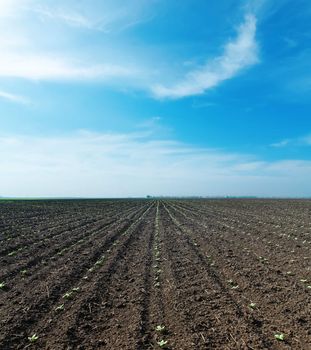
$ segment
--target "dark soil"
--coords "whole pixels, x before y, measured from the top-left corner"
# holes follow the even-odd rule
[[[181,350],[220,349],[311,349],[311,200],[229,200],[87,200],[39,201],[0,201],[0,283],[4,284],[0,290],[0,349],[78,349],[141,350],[162,349]]]

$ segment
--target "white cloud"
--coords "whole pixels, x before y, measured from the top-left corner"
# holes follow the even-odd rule
[[[303,143],[307,145],[311,145],[311,134],[310,134],[306,136],[301,139]]]
[[[16,14],[16,10],[23,7],[28,1],[26,0],[1,0],[0,3],[0,18],[3,17],[11,16]]]
[[[58,0],[3,0],[0,5],[0,15],[3,19],[0,23],[0,60],[0,77],[55,81],[98,81],[121,89],[128,88],[151,91],[156,98],[179,98],[187,96],[201,94],[225,80],[233,77],[243,69],[258,62],[256,36],[256,18],[252,15],[247,15],[244,22],[238,29],[237,37],[226,44],[222,55],[211,60],[203,67],[190,72],[184,79],[169,87],[165,81],[154,87],[154,82],[165,77],[166,82],[178,73],[174,69],[164,72],[165,57],[159,57],[159,48],[153,49],[145,45],[133,46],[127,41],[115,34],[111,40],[109,35],[101,34],[101,41],[93,32],[90,44],[85,41],[87,34],[77,30],[78,28],[99,30],[106,32],[118,32],[151,18],[156,12],[155,4],[159,4],[162,0],[134,0],[126,3],[122,0],[106,1],[94,0],[90,6],[90,1]],[[160,62],[156,68],[154,62]]]
[[[160,0],[133,0],[126,2],[123,0],[93,0],[90,7],[90,0],[81,0],[78,2],[75,0],[54,0],[43,3],[39,1],[33,0],[33,11],[40,15],[42,19],[47,19],[61,22],[69,26],[102,31],[108,33],[114,31],[119,31],[129,27],[140,23],[152,18],[152,9],[154,4]]]
[[[280,148],[282,148],[288,146],[291,142],[291,140],[289,139],[286,139],[282,140],[282,141],[271,144],[271,147]]]
[[[21,78],[35,80],[58,80],[62,81],[71,80],[76,80],[80,81],[91,80],[105,81],[113,78],[130,77],[137,74],[135,68],[129,67],[125,67],[115,64],[106,63],[98,64],[87,64],[73,59],[58,55],[45,53],[43,54],[31,54],[27,53],[23,54],[10,53],[0,55],[0,76],[7,77]]]
[[[228,42],[225,47],[223,55],[210,61],[203,67],[187,74],[185,78],[179,82],[169,87],[161,84],[152,87],[152,92],[156,98],[180,98],[193,95],[203,94],[205,91],[218,85],[225,80],[232,78],[242,70],[259,62],[258,55],[258,46],[255,39],[256,29],[256,18],[250,14],[245,17],[245,22],[238,28],[238,34],[236,39]]]
[[[75,27],[79,27],[89,29],[95,29],[97,28],[97,24],[89,18],[81,14],[82,13],[69,12],[62,9],[52,9],[40,6],[34,10],[37,14],[39,14],[42,18],[54,20],[61,21],[67,24],[68,25]]]
[[[28,104],[30,103],[28,99],[22,96],[10,93],[4,91],[0,91],[0,98],[3,99],[7,100],[14,103],[23,104]]]
[[[21,15],[37,14],[43,20],[49,20],[61,22],[70,26],[98,30],[103,30],[108,32],[116,29],[125,28],[145,21],[153,17],[152,13],[153,5],[161,0],[133,0],[125,2],[124,0],[92,0],[91,2],[88,0],[31,0],[0,0],[0,17],[17,17]]]
[[[280,148],[289,147],[287,146],[296,147],[307,146],[311,145],[311,134],[310,134],[303,136],[294,138],[286,139],[280,141],[272,144],[270,145],[271,147]]]
[[[91,7],[89,1],[83,0],[78,2],[69,0],[65,1],[55,1],[42,4],[38,1],[34,1],[33,11],[37,13],[43,20],[50,20],[60,22],[69,26],[102,31],[108,33],[114,31],[120,31],[145,21],[152,18],[151,11],[153,4],[157,1],[137,0],[132,0],[129,2],[125,2],[122,0],[107,0],[105,1],[93,0]]]
[[[80,34],[51,22],[60,22],[73,27],[82,27],[92,29],[99,28],[112,30],[112,27],[131,26],[134,22],[145,19],[146,1],[134,1],[122,7],[120,2],[108,1],[104,3],[100,1],[93,1],[91,7],[89,1],[82,0],[78,2],[72,0],[62,1],[52,1],[48,0],[44,2],[37,0],[0,0],[0,52],[0,77],[55,81],[96,81],[116,83],[123,87],[128,82],[133,85],[142,72],[138,60],[130,59],[126,48],[119,47],[107,39],[104,46],[90,45],[81,42]],[[118,79],[123,78],[122,85]]]
[[[0,195],[22,196],[144,196],[148,194],[157,195],[248,195],[275,196],[311,196],[309,181],[311,174],[311,162],[292,160],[272,162],[260,161],[253,156],[221,152],[217,150],[198,148],[171,140],[149,140],[142,134],[102,134],[83,131],[69,135],[56,137],[6,136],[0,137],[0,154],[2,170],[0,174]]]

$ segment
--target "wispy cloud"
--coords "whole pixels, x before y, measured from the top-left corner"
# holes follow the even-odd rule
[[[170,134],[171,130],[171,128],[164,126],[162,122],[163,118],[159,116],[155,116],[140,122],[137,126],[137,128],[144,131],[145,135],[151,136],[155,137],[161,135],[162,138],[164,134],[165,135]]]
[[[27,0],[1,0],[0,5],[0,17],[3,17],[10,16],[14,14],[17,8],[21,8],[20,7],[25,5],[26,1]]]
[[[0,55],[0,76],[7,77],[21,78],[35,80],[56,80],[67,81],[74,80],[79,81],[92,80],[103,81],[115,78],[136,76],[137,72],[135,68],[131,67],[127,67],[115,64],[108,63],[94,64],[87,63],[71,58],[67,58],[58,54],[50,53],[37,54],[26,53],[22,55],[15,53],[10,53]]]
[[[273,147],[278,148],[283,148],[291,146],[292,147],[296,147],[307,146],[311,145],[311,134],[308,134],[306,135],[294,138],[290,138],[284,139],[278,142],[274,143],[269,146]]]
[[[0,77],[55,81],[95,81],[115,86],[120,89],[129,88],[147,91],[157,98],[180,98],[193,95],[198,95],[228,79],[233,78],[242,70],[258,62],[258,47],[255,39],[256,29],[256,19],[254,15],[248,14],[243,22],[237,29],[237,36],[226,44],[222,55],[210,60],[203,66],[188,73],[184,79],[170,86],[167,82],[169,78],[178,75],[174,68],[170,68],[171,74],[166,75],[163,70],[165,66],[165,57],[159,59],[157,50],[146,48],[143,43],[140,47],[132,47],[122,38],[119,43],[116,35],[111,42],[104,34],[103,46],[99,46],[98,36],[91,45],[85,43],[85,38],[77,28],[92,29],[107,32],[118,32],[149,19],[156,13],[154,6],[161,0],[135,0],[125,3],[121,0],[110,1],[93,0],[91,7],[89,1],[59,0],[42,2],[38,0],[4,0],[0,5],[0,11],[4,19],[0,25],[0,32],[7,33],[6,39],[0,39]],[[153,84],[158,81],[165,76],[167,80],[158,85]],[[53,39],[53,32],[62,39],[58,42]],[[156,70],[154,64],[158,59],[160,63]]]
[[[307,145],[311,145],[311,134],[310,134],[308,135],[307,135],[302,138],[301,137],[301,141],[305,143]]]
[[[280,148],[282,148],[288,146],[291,142],[293,140],[288,139],[284,139],[284,140],[271,144],[271,147]]]
[[[68,13],[68,12],[62,9],[52,9],[45,7],[40,6],[34,10],[38,15],[45,19],[49,19],[54,20],[61,21],[68,25],[75,27],[78,27],[90,29],[98,29],[98,25],[96,22],[89,18],[81,14],[82,13],[72,12]]]
[[[248,14],[245,18],[244,23],[240,25],[236,39],[230,41],[226,44],[223,55],[222,55],[211,60],[204,66],[194,71],[188,73],[184,79],[168,87],[165,85],[160,84],[152,87],[152,92],[156,98],[170,98],[175,99],[189,96],[202,94],[207,90],[212,88],[218,85],[225,80],[232,78],[244,69],[259,62],[258,53],[258,46],[255,39],[256,31],[256,19],[254,15]]]
[[[0,90],[0,99],[4,99],[11,102],[21,104],[29,104],[30,102],[27,98],[22,96],[10,93],[3,91]]]
[[[144,196],[148,194],[163,195],[249,195],[276,196],[311,195],[310,190],[307,194],[305,189],[310,189],[308,182],[311,175],[311,161],[290,160],[271,162],[259,160],[255,156],[223,152],[214,149],[200,148],[178,142],[172,139],[152,140],[141,134],[104,134],[81,131],[65,136],[49,136],[45,137],[18,135],[0,137],[1,164],[3,169],[0,173],[1,195],[23,196]]]
[[[77,2],[72,0],[62,1],[46,1],[42,6],[42,1],[36,0],[3,0],[0,4],[0,17],[3,19],[0,24],[0,33],[2,33],[0,40],[0,77],[36,80],[59,81],[99,81],[105,83],[118,84],[123,87],[127,85],[133,86],[142,74],[142,69],[135,59],[129,59],[127,50],[107,41],[104,48],[95,46],[84,48],[78,32],[59,26],[51,21],[64,23],[69,26],[108,31],[127,27],[146,18],[147,0],[140,1],[136,0],[123,6],[121,1],[108,1],[104,3],[96,0],[90,5],[89,1],[84,0]],[[55,31],[61,40],[55,41],[53,37]],[[123,79],[121,84],[119,79]]]
[[[83,0],[78,3],[76,1],[68,0],[66,2],[56,0],[51,5],[39,3],[36,7],[35,5],[37,1],[34,1],[33,11],[39,15],[44,20],[58,21],[69,26],[101,31],[106,33],[123,30],[143,22],[153,17],[150,11],[155,1],[139,0],[133,0],[130,2],[125,2],[121,0],[108,0],[104,1],[94,0],[91,7],[89,1]]]

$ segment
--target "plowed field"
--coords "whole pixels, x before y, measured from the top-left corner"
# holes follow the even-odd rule
[[[47,201],[0,201],[0,349],[103,349],[122,350],[173,349],[177,350],[200,349],[311,349],[311,200],[294,200],[221,199],[215,200],[79,200]]]

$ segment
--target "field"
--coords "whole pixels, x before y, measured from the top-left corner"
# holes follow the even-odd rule
[[[208,200],[151,200],[96,200],[0,201],[0,349],[122,349],[140,350],[149,349],[222,349],[311,349],[311,200],[214,199]]]

